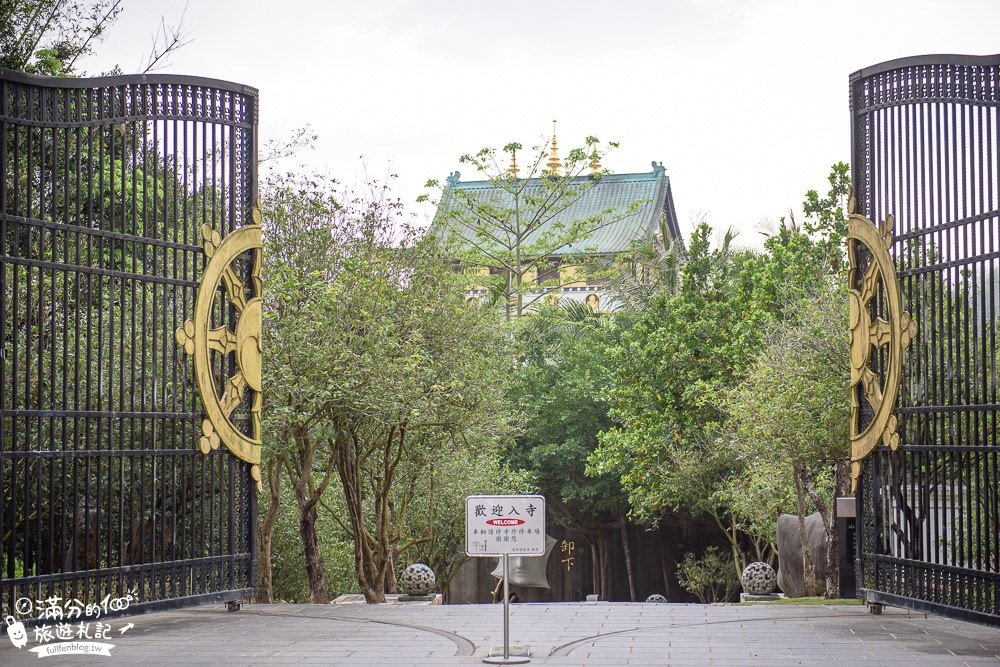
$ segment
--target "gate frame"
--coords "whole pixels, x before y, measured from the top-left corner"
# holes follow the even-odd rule
[[[927,568],[951,569],[957,572],[962,568],[946,565],[876,553],[870,556],[871,582],[865,582],[865,521],[872,521],[871,531],[878,532],[876,523],[887,520],[876,512],[874,516],[864,516],[870,509],[864,503],[877,485],[875,480],[868,484],[868,476],[863,476],[855,492],[858,536],[856,540],[855,567],[857,582],[857,596],[865,601],[873,613],[880,613],[883,605],[895,606],[1000,627],[1000,572],[988,571],[988,578],[993,580],[993,604],[997,614],[985,613],[977,610],[884,591],[877,589],[879,561],[892,560],[900,570],[908,570],[906,576],[913,576],[908,571],[923,565]],[[938,98],[934,101],[1000,107],[1000,55],[974,56],[954,54],[930,54],[895,59],[858,70],[849,76],[849,93],[851,120],[851,167],[853,191],[861,214],[873,219],[873,196],[868,188],[875,176],[865,168],[869,166],[863,133],[867,115],[873,107],[862,108],[860,86],[868,78],[904,68],[930,66],[999,68],[995,74],[996,90],[991,100],[975,102],[962,97]],[[927,97],[916,96],[900,100],[899,106],[927,102]],[[881,443],[873,455],[885,456],[889,447]],[[890,246],[893,264],[899,266],[898,253]],[[912,446],[914,451],[931,450],[931,446]],[[877,367],[880,380],[885,378],[885,367]],[[897,165],[891,175],[898,177],[901,168]],[[948,451],[947,446],[942,445],[932,451]],[[995,186],[994,194],[1000,197],[1000,187]],[[996,445],[997,451],[993,456],[1000,456],[1000,445]],[[893,107],[893,102],[885,102],[884,107]],[[900,163],[910,156],[899,156]],[[1000,544],[994,544],[991,549],[1000,549]],[[994,322],[1000,322],[1000,317],[995,314]],[[992,174],[1000,180],[996,168]],[[900,448],[908,449],[905,440]],[[1000,508],[993,507],[994,517]],[[1000,165],[1000,160],[995,155],[996,164]],[[897,395],[896,406],[900,399]]]
[[[176,122],[188,123],[195,127],[213,125],[212,132],[216,130],[215,126],[221,127],[220,136],[225,136],[225,128],[229,129],[231,140],[239,130],[242,149],[240,157],[244,161],[238,173],[235,168],[222,180],[225,188],[241,188],[237,212],[229,212],[229,221],[220,216],[219,223],[225,238],[248,225],[259,224],[259,209],[251,216],[250,211],[258,200],[258,186],[259,96],[256,88],[231,82],[205,77],[181,75],[120,75],[85,78],[59,78],[34,75],[0,68],[0,135],[4,138],[0,150],[5,150],[0,159],[7,165],[6,145],[11,129],[26,126],[41,128],[39,132],[52,131],[54,138],[56,127],[68,131],[73,128],[86,127],[100,128],[126,122],[143,123]],[[233,504],[245,502],[246,524],[230,530],[229,539],[232,543],[235,535],[242,535],[241,544],[231,553],[219,554],[229,562],[230,574],[206,575],[207,580],[203,585],[189,584],[192,588],[202,588],[202,592],[189,595],[179,595],[132,603],[124,610],[106,610],[103,616],[126,614],[130,615],[150,611],[173,609],[207,603],[226,602],[231,610],[237,608],[244,599],[255,595],[257,583],[259,556],[257,487],[259,483],[259,468],[248,461],[241,461],[224,449],[220,452],[206,452],[198,455],[202,460],[209,461],[213,475],[217,469],[231,489],[228,494],[228,516],[239,515],[245,512],[234,508]],[[137,106],[146,109],[148,113],[127,113],[116,111],[83,121],[73,121],[41,118],[28,120],[14,116],[15,110],[8,105],[8,89],[17,86],[39,89],[38,100],[48,99],[53,100],[62,91],[76,91],[77,100],[91,92],[95,99],[102,94],[121,94],[122,105],[127,98],[133,109]],[[64,562],[59,568],[51,564],[52,571],[26,577],[4,578],[5,572],[0,571],[0,591],[11,594],[9,602],[13,603],[15,591],[25,591],[32,587],[39,592],[67,590],[70,581],[81,581],[85,592],[90,589],[87,580],[101,581],[102,577],[133,574],[144,571],[152,565],[160,564],[165,568],[177,570],[196,567],[197,556],[175,560],[143,561],[133,564],[83,569],[67,570]],[[193,109],[200,103],[201,116],[196,113],[185,116],[175,108],[173,116],[167,112],[162,92],[166,87],[174,91],[174,105],[188,105],[187,99],[178,99],[177,90],[185,91],[193,97],[190,103]],[[14,215],[8,215],[5,208],[0,208],[1,228],[8,229],[11,225],[32,223],[36,218],[19,218]],[[229,582],[238,583],[244,575],[236,573],[236,562],[245,557],[245,584],[234,588],[212,590],[215,586]],[[119,512],[123,514],[129,511],[125,498],[121,498],[107,510],[94,510],[109,513]],[[219,99],[240,100],[243,105],[238,112],[221,108]],[[138,244],[154,238],[127,229],[120,236],[130,236],[134,238],[131,242]],[[8,189],[6,183],[7,176],[2,175],[3,181],[0,185],[0,207],[7,204]],[[137,101],[139,91],[147,92],[153,89],[151,110],[145,97],[141,102]],[[6,260],[7,250],[5,238],[0,236],[0,260]],[[200,282],[202,273],[208,264],[196,265],[194,280]],[[0,366],[7,364],[2,352],[4,330],[0,330]],[[140,503],[144,510],[155,512],[156,508],[146,498]],[[4,452],[3,442],[4,423],[0,420],[0,459]],[[220,505],[217,521],[220,529],[227,519]],[[42,226],[58,226],[58,221],[49,221],[44,215],[40,220]],[[6,411],[0,402],[0,417],[6,419],[10,413],[17,413],[16,409]],[[223,360],[212,367],[221,371],[233,362]],[[67,272],[75,268],[91,268],[79,263],[65,265]],[[186,451],[184,435],[178,435],[175,441]],[[122,449],[117,453],[123,458],[136,449]],[[198,452],[198,442],[196,437],[190,444],[192,452]],[[197,402],[204,413],[205,399],[198,395]],[[207,187],[204,174],[201,181],[193,186]],[[206,497],[200,496],[191,499],[193,506]],[[228,464],[218,461],[223,456],[233,460]],[[222,304],[219,308],[231,312],[231,305]],[[107,546],[109,555],[112,548],[124,549],[124,543],[115,547]],[[37,619],[24,618],[18,619],[28,624]],[[95,583],[94,592],[100,591],[103,584]],[[217,536],[210,535],[203,540],[219,540]],[[4,616],[0,613],[0,627],[4,627]],[[232,114],[242,113],[241,120],[236,120]],[[189,369],[193,362],[188,358],[185,362]],[[195,476],[195,469],[192,465],[189,474]],[[52,268],[52,276],[61,269]],[[240,551],[245,545],[246,551],[240,557]],[[227,119],[221,116],[227,112],[231,115]],[[234,154],[240,150],[234,147],[230,150]],[[204,156],[195,155],[192,159],[197,160]],[[251,472],[256,467],[257,478]],[[46,110],[39,110],[39,114],[45,115]],[[201,150],[208,150],[203,142]],[[80,191],[75,194],[79,202]],[[73,418],[65,414],[62,419]],[[96,529],[103,528],[103,521]],[[78,584],[72,584],[74,592]],[[213,517],[217,511],[212,507]],[[56,109],[54,100],[51,108]],[[236,178],[242,179],[237,185]],[[0,477],[0,485],[5,479]],[[99,233],[105,230],[96,228]],[[71,92],[67,92],[67,101]],[[55,116],[54,110],[49,116]],[[39,272],[39,281],[43,280]],[[73,501],[78,500],[74,494]],[[0,376],[4,373],[1,367]],[[62,558],[57,551],[56,556]],[[235,161],[230,166],[235,167]]]

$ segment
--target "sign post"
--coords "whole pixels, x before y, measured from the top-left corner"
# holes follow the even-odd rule
[[[530,662],[528,656],[511,656],[509,636],[509,555],[528,556],[541,556],[545,554],[546,539],[545,526],[545,498],[539,495],[505,495],[497,496],[471,495],[466,497],[466,554],[473,557],[500,557],[502,563],[504,624],[504,656],[491,656],[484,658],[484,662],[495,664],[517,664]]]

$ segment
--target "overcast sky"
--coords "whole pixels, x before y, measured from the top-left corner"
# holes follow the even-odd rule
[[[162,16],[170,23],[182,22],[191,41],[160,72],[206,76],[254,86],[261,91],[261,144],[309,124],[319,136],[316,148],[297,160],[348,185],[396,174],[395,191],[418,217],[429,213],[414,202],[427,178],[445,179],[463,153],[516,141],[530,147],[550,136],[552,119],[557,119],[560,150],[580,145],[587,134],[622,144],[603,164],[617,173],[648,172],[654,159],[667,167],[683,234],[703,215],[717,228],[737,227],[742,243],[758,245],[760,223],[799,209],[806,189],[823,190],[831,163],[849,160],[848,76],[854,71],[889,59],[931,53],[993,54],[1000,52],[1000,0],[676,0],[447,2],[442,0],[126,0],[123,15],[94,55],[81,64],[92,75],[119,65],[127,74],[139,68]]]

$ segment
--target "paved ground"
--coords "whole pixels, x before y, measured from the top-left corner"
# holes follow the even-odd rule
[[[716,606],[670,604],[557,603],[511,605],[511,644],[529,644],[531,665],[830,665],[908,665],[914,662],[939,665],[1000,665],[1000,629],[886,608],[882,616],[870,615],[863,606]],[[40,663],[30,649],[40,645],[29,628],[27,646],[19,650],[0,637],[0,665],[142,664],[147,665],[260,665],[313,664],[355,666],[388,665],[480,665],[492,646],[503,645],[502,605],[351,605],[250,605],[230,614],[220,605],[110,619],[110,656],[52,656]],[[135,627],[120,632],[130,621]]]

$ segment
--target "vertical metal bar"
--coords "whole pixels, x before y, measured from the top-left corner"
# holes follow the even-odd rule
[[[76,160],[71,160],[71,156],[79,151],[71,151],[71,132],[70,127],[74,120],[71,111],[71,91],[61,90],[64,128],[61,132],[64,157],[62,209],[61,219],[67,229],[62,232],[63,247],[62,316],[62,339],[61,343],[62,357],[60,393],[60,408],[65,411],[71,410],[70,396],[71,392],[69,385],[72,369],[70,365],[70,312],[71,304],[70,283],[76,284],[78,275],[73,269],[69,253],[71,232],[68,228],[70,222],[71,194],[70,171]],[[53,571],[62,571],[62,564],[57,564],[56,560],[59,556],[56,546],[57,542],[64,550],[69,538],[67,519],[68,513],[67,496],[72,496],[63,488],[60,494],[60,504],[59,519],[60,527],[58,541],[53,535]],[[67,449],[72,450],[71,439],[70,418],[68,413],[64,412],[61,418],[61,428],[62,454],[59,459],[59,468],[58,477],[64,484],[69,475]],[[72,406],[74,412],[77,406]]]
[[[181,478],[183,482],[181,486],[181,507],[185,519],[181,527],[180,534],[181,549],[180,558],[189,553],[193,555],[193,549],[189,549],[189,545],[194,545],[194,522],[195,516],[193,508],[189,513],[188,506],[188,482],[193,483],[195,477],[193,467],[189,470],[188,462],[190,457],[180,455],[181,473]],[[180,595],[190,595],[194,584],[187,568],[180,568],[179,584],[180,588]]]
[[[7,573],[13,566],[15,551],[12,547],[15,526],[7,520],[7,507],[13,505],[14,483],[14,474],[8,486],[8,457],[11,461],[10,469],[13,473],[13,458],[9,456],[7,440],[7,416],[6,412],[8,379],[7,339],[17,337],[7,333],[7,288],[8,231],[7,216],[9,212],[8,193],[8,174],[15,174],[14,165],[8,164],[10,153],[8,143],[9,113],[8,105],[9,81],[0,80],[0,231],[0,292],[3,296],[0,300],[0,506],[0,549],[7,555],[5,561],[0,563],[0,598],[14,596],[6,591],[5,579],[12,579]],[[11,539],[6,539],[8,525],[10,525]],[[7,493],[11,493],[11,502],[7,501]]]
[[[235,576],[234,560],[233,556],[237,553],[235,538],[235,533],[238,529],[238,517],[235,498],[238,498],[237,491],[238,487],[237,468],[242,468],[243,463],[230,457],[226,462],[228,485],[228,492],[225,496],[227,521],[223,528],[226,532],[227,544],[227,553],[230,557],[228,563],[229,571],[227,575],[225,585],[230,589],[236,588],[238,583]]]
[[[1000,123],[1000,107],[992,106],[986,111],[986,174],[984,192],[986,209],[994,212],[989,228],[989,245],[991,252],[996,249],[995,231],[1000,219],[997,195],[1000,188],[997,183],[997,171],[998,157],[994,151],[997,140],[996,130]],[[997,405],[997,384],[998,380],[996,334],[1000,302],[997,294],[998,284],[997,260],[990,262],[990,287],[992,316],[989,345],[989,358],[991,362],[991,379],[990,404]],[[988,558],[994,572],[1000,572],[1000,497],[1000,490],[993,484],[992,522],[988,521],[987,544],[991,545],[992,551]],[[997,443],[998,412],[995,407],[991,412],[990,444],[989,462],[990,478],[995,481],[999,479]],[[993,600],[992,613],[1000,615],[1000,580],[994,579],[992,594]],[[996,92],[1000,87],[1000,78],[995,69],[990,69],[990,82],[994,100],[998,97]]]
[[[8,143],[9,119],[11,112],[8,107],[10,84],[5,80],[0,80],[0,163],[2,174],[0,178],[0,243],[0,294],[5,295],[0,300],[0,505],[0,549],[8,555],[4,562],[0,562],[0,581],[11,578],[15,558],[13,546],[16,525],[8,519],[8,507],[13,505],[15,477],[14,457],[10,455],[16,447],[15,443],[7,444],[7,389],[10,384],[7,373],[8,364],[7,349],[7,340],[17,336],[8,334],[7,311],[7,289],[8,230],[7,215],[10,211],[8,174],[16,174],[15,166],[9,163],[12,152]],[[0,589],[0,597],[13,595],[7,592],[5,583]],[[11,484],[7,483],[8,470],[11,470]],[[10,528],[11,539],[6,539],[8,524]],[[7,502],[8,492],[12,500]],[[8,457],[11,462],[8,469]]]
[[[509,560],[507,552],[502,555],[503,567],[504,615],[504,659],[508,660],[510,656],[509,625],[509,607],[510,603],[509,582]]]
[[[30,263],[25,263],[25,329],[23,405],[27,410],[32,407],[31,386],[33,317],[34,316],[32,267]],[[33,527],[30,520],[31,515],[26,508],[32,508],[32,481],[31,477],[32,460],[25,457],[24,498],[24,506],[25,510],[23,524],[24,530],[23,545],[24,543],[23,567],[26,574],[34,571],[34,557],[31,540]],[[26,129],[26,150],[27,174],[34,174],[34,161],[33,128],[29,125]],[[26,176],[25,183],[27,218],[33,217],[33,196],[32,179]],[[31,432],[33,427],[32,418],[26,415],[24,434],[24,453],[32,450]],[[33,226],[27,221],[25,227],[26,242],[25,257],[31,257],[33,241]],[[29,109],[31,101],[29,90]]]
[[[12,341],[10,395],[12,412],[18,409],[18,395],[20,344],[20,336],[15,334]],[[14,484],[11,490],[11,502],[9,506],[10,518],[8,522],[11,526],[10,553],[15,553],[18,538],[15,508],[18,489],[16,485],[18,457],[12,459],[13,480]],[[16,264],[12,264],[13,287],[12,292],[12,306],[13,314],[11,322],[19,322],[20,312],[19,296],[21,291],[20,280],[21,268]],[[14,168],[12,173],[20,174],[20,131],[16,125],[14,129],[13,156]],[[13,241],[10,247],[10,253],[16,257],[21,243],[22,225],[13,221],[14,230]],[[17,453],[19,444],[18,431],[18,424],[20,420],[16,415],[11,418],[12,450]],[[20,212],[20,177],[13,180],[13,205],[15,212]],[[16,566],[12,557],[8,562],[7,577],[13,579]],[[19,108],[19,102],[14,104]]]

